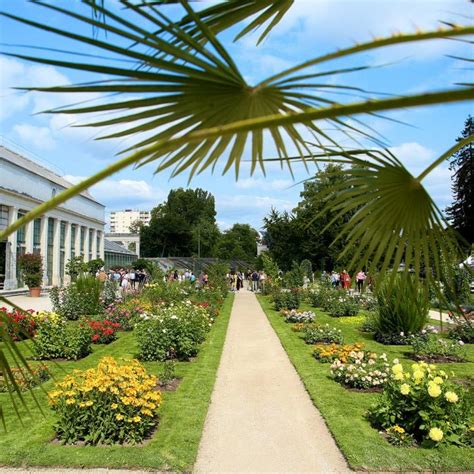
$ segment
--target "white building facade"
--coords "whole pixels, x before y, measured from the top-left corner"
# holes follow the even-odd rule
[[[122,211],[112,211],[110,214],[110,233],[129,234],[130,232],[130,225],[137,221],[141,221],[145,225],[149,225],[151,217],[151,211],[144,211],[127,209]]]
[[[42,256],[44,273],[43,286],[60,285],[66,282],[65,265],[70,258],[82,255],[86,261],[104,257],[104,249],[105,207],[94,199],[88,192],[84,192],[36,219],[14,233],[0,243],[0,290],[12,290],[24,287],[17,264],[18,257],[25,253],[38,253]],[[55,173],[31,160],[5,147],[0,146],[0,231],[38,205],[72,185]]]

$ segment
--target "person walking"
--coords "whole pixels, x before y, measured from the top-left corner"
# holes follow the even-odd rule
[[[348,290],[350,286],[351,279],[350,276],[345,269],[344,269],[340,276],[341,285],[344,290]]]
[[[362,270],[358,272],[356,276],[357,289],[359,293],[362,293],[363,286],[366,278],[366,275],[364,271]]]
[[[240,290],[243,286],[243,274],[239,271],[238,270],[236,277],[237,275],[237,282],[236,287],[237,291],[241,291]]]
[[[259,276],[256,270],[254,270],[252,274],[252,290],[253,292],[257,292],[258,290],[258,286]]]

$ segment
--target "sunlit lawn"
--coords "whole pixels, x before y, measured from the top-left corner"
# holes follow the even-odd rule
[[[373,429],[365,418],[366,411],[379,395],[375,393],[364,393],[349,391],[331,379],[329,365],[317,362],[312,355],[312,346],[306,345],[299,335],[291,330],[292,325],[285,322],[278,312],[274,311],[268,297],[259,296],[259,300],[313,401],[325,419],[336,441],[353,469],[400,470],[459,470],[470,471],[474,470],[474,457],[471,448],[446,447],[438,449],[400,448],[390,445],[377,431]],[[359,341],[364,342],[366,348],[379,353],[385,352],[389,359],[399,358],[403,364],[412,364],[413,360],[409,358],[410,346],[385,346],[374,341],[370,334],[359,332],[358,327],[361,323],[361,317],[345,318],[333,318],[324,313],[304,304],[301,309],[316,311],[316,322],[326,323],[341,329],[346,342],[351,343]],[[474,375],[474,347],[466,344],[469,362],[438,365],[450,373],[454,372],[456,378],[466,379]]]
[[[13,407],[7,394],[0,394],[0,403],[6,413],[7,433],[0,431],[0,464],[13,465],[47,465],[101,467],[153,468],[157,469],[190,470],[195,460],[223,346],[233,300],[233,294],[226,298],[221,312],[202,347],[198,356],[193,362],[181,362],[177,364],[177,375],[183,379],[176,392],[164,392],[160,415],[160,425],[153,438],[142,446],[102,446],[98,447],[82,446],[65,446],[51,442],[54,438],[54,416],[48,407],[46,394],[37,387],[34,392],[44,410],[43,417],[28,396],[28,404],[33,415],[29,418],[24,418],[22,427],[15,416]],[[113,356],[117,358],[132,358],[136,353],[134,333],[120,333],[118,340],[108,345],[95,346],[92,354],[78,362],[63,362],[56,364],[48,363],[56,379],[60,379],[68,372],[75,368],[82,369],[95,366],[103,355]],[[151,373],[158,374],[160,370],[160,363],[146,363],[145,365]],[[51,389],[54,382],[50,381],[42,385],[45,390]]]

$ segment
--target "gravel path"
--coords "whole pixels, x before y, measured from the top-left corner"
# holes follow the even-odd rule
[[[244,290],[236,295],[223,352],[194,472],[198,473],[249,472],[282,472],[341,473],[350,471],[319,413],[316,409],[253,293]]]

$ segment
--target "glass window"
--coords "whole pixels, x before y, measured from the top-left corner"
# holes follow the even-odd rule
[[[48,284],[51,285],[52,283],[53,268],[54,248],[54,239],[55,223],[55,219],[51,218],[48,218],[47,241],[47,272]]]
[[[66,235],[66,230],[67,224],[65,221],[61,221],[60,226],[60,273],[61,285],[63,282],[65,271],[65,257]]]
[[[80,226],[80,251],[82,256],[86,255],[85,254],[85,227]]]
[[[70,248],[71,258],[74,258],[75,256],[75,249],[76,231],[76,225],[71,225],[71,230],[70,234],[71,238],[70,243]]]
[[[26,253],[26,237],[25,226],[24,226],[17,230],[17,241],[16,258],[18,263],[19,258]],[[19,288],[25,285],[22,280],[20,268],[18,264],[16,266],[16,270],[17,284]],[[17,214],[17,218],[19,219],[25,215],[27,211],[20,210]]]
[[[8,207],[4,205],[0,205],[0,230],[4,230],[8,225],[9,217],[9,209]]]
[[[33,252],[38,254],[41,253],[41,220],[42,219],[38,218],[34,220],[33,227]]]
[[[96,258],[100,258],[100,251],[101,233],[99,232],[97,232],[96,243]]]
[[[92,252],[93,242],[93,229],[89,229],[89,249],[88,247],[89,260],[92,260],[93,258]]]

